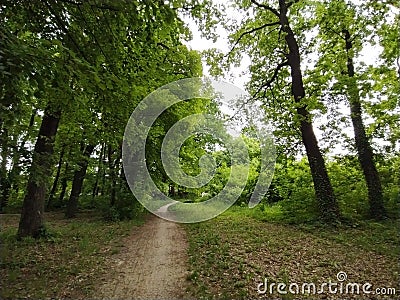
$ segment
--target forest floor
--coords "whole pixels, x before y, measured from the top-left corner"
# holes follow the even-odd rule
[[[256,209],[233,207],[223,214],[214,219],[201,223],[187,225],[189,244],[190,275],[192,294],[198,299],[400,299],[400,269],[399,260],[400,254],[399,223],[393,220],[379,222],[365,221],[353,226],[341,226],[334,228],[309,224],[296,225],[264,220],[266,213]],[[361,288],[358,294],[357,287],[352,291],[353,282]],[[332,292],[327,289],[330,282],[332,283]],[[366,283],[366,294],[362,289]],[[292,283],[292,291],[288,289]],[[279,284],[282,292],[278,292]]]
[[[18,241],[15,236],[18,226],[19,214],[0,215],[0,299],[132,299],[188,299],[187,289],[188,263],[186,230],[180,225],[148,214],[142,219],[133,221],[105,222],[97,212],[80,212],[77,218],[71,220],[65,219],[63,212],[54,212],[46,213],[46,224],[49,234],[39,240],[28,238]]]
[[[142,220],[118,222],[105,222],[98,213],[82,211],[75,220],[66,220],[62,213],[46,213],[48,235],[38,241],[28,238],[18,241],[15,237],[19,215],[0,215],[0,299],[190,299],[297,299],[301,298],[338,299],[399,299],[399,260],[400,250],[398,223],[392,220],[380,222],[363,222],[354,227],[346,226],[337,228],[319,227],[312,225],[291,225],[264,220],[265,212],[254,210],[233,207],[222,215],[209,221],[196,224],[180,225],[147,214]],[[347,279],[341,283],[371,283],[374,292],[370,294],[328,294],[304,295],[278,294],[276,284],[290,284],[315,283],[317,287],[328,282],[338,282],[338,273],[346,273]],[[381,296],[376,294],[376,288],[397,288],[396,295]],[[258,286],[267,282],[270,288],[275,283],[274,293],[258,294]]]

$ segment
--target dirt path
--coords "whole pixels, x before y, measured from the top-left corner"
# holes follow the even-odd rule
[[[127,245],[114,261],[110,267],[110,278],[108,278],[100,289],[101,298],[108,299],[187,299],[186,288],[187,264],[187,245],[185,233],[182,227],[178,224],[164,220],[152,215],[143,226],[133,233],[126,241]]]

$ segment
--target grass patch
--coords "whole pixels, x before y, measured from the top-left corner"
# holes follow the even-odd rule
[[[279,212],[273,210],[269,212],[275,222],[266,222],[259,212],[245,208],[234,207],[217,218],[203,223],[187,225],[189,241],[190,273],[188,277],[192,283],[192,292],[197,299],[253,299],[261,297],[257,292],[257,286],[266,279],[270,283],[314,283],[318,285],[330,281],[337,282],[336,275],[341,271],[347,273],[349,282],[370,283],[375,287],[393,287],[399,289],[399,267],[398,263],[399,243],[396,224],[391,222],[361,224],[356,228],[339,228],[332,230],[324,227],[291,225],[283,224]],[[295,299],[302,298],[343,298],[344,295],[323,294],[319,295],[279,295],[276,290],[273,294],[260,295],[265,298]],[[380,298],[376,295],[368,295],[372,298]],[[367,294],[360,298],[367,298]]]
[[[142,218],[133,221],[113,222],[104,222],[99,215],[91,212],[80,213],[77,219],[65,220],[62,213],[46,213],[46,226],[48,230],[46,237],[38,240],[27,238],[18,241],[16,237],[19,215],[5,215],[1,216],[0,282],[0,299],[31,298],[35,299],[52,298],[86,298],[92,291],[94,282],[105,272],[105,262],[108,257],[118,252],[122,239],[129,234],[133,227],[142,224]]]

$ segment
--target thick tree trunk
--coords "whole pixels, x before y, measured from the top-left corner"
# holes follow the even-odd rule
[[[72,185],[70,197],[68,203],[67,202],[66,214],[65,214],[67,218],[74,218],[78,210],[78,203],[79,197],[81,193],[84,179],[85,178],[88,165],[88,161],[95,147],[95,146],[91,145],[87,145],[83,152],[83,157],[82,161],[78,164],[80,169],[74,172],[73,184]]]
[[[297,112],[301,118],[301,124],[300,128],[302,136],[302,141],[305,147],[313,180],[316,197],[318,204],[321,217],[325,222],[333,222],[339,218],[340,214],[338,204],[334,195],[333,189],[329,179],[324,160],[322,155],[313,129],[311,117],[305,104],[297,108]],[[292,87],[292,94],[296,103],[300,103],[305,96],[305,91],[302,77],[301,66],[301,62],[299,48],[293,32],[290,27],[287,15],[287,5],[285,0],[279,0],[280,8],[280,21],[282,26],[282,30],[286,33],[285,39],[289,49],[288,62],[291,69]]]
[[[48,106],[45,111],[34,150],[30,174],[28,182],[26,195],[24,199],[18,231],[18,236],[19,238],[27,236],[38,237],[40,234],[43,227],[44,217],[44,210],[48,179],[51,175],[51,160],[53,152],[54,142],[61,114],[61,111],[52,111],[50,107]]]
[[[365,128],[362,117],[362,111],[359,90],[356,83],[354,65],[350,52],[353,46],[351,37],[349,32],[346,28],[343,32],[345,36],[347,56],[347,68],[349,79],[348,90],[350,106],[351,118],[354,130],[355,142],[359,161],[366,181],[368,192],[370,217],[380,220],[386,216],[386,211],[384,207],[382,188],[378,172],[375,165],[373,151],[365,131]]]

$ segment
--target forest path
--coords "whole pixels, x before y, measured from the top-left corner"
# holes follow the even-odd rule
[[[186,234],[184,230],[179,224],[167,221],[151,214],[143,226],[137,228],[125,241],[126,247],[117,256],[112,262],[110,266],[109,276],[100,288],[100,298],[109,299],[187,299],[186,288],[187,264],[187,246]]]

